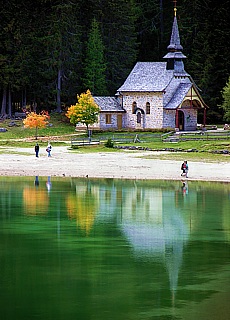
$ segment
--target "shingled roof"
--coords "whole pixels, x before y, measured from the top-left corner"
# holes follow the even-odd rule
[[[189,75],[185,72],[181,73],[182,78],[174,77],[178,75],[174,70],[166,70],[166,62],[138,62],[135,66],[126,80],[122,86],[118,90],[118,92],[164,92],[163,105],[165,108],[174,109],[182,102],[185,96],[192,85]]]
[[[96,96],[98,97],[94,97],[94,100],[99,107],[101,112],[125,112],[125,111],[121,106],[117,98],[116,97],[102,96]]]
[[[137,62],[133,69],[122,86],[118,90],[118,92],[146,92],[150,91],[160,92],[164,90],[173,76],[173,70],[166,70],[166,62]]]
[[[167,99],[165,96],[164,103],[164,108],[169,109],[176,109],[183,101],[183,100],[188,92],[192,86],[192,83],[190,82],[186,83],[181,83],[178,85],[177,86],[175,91],[170,95],[169,93],[169,100],[167,104]]]

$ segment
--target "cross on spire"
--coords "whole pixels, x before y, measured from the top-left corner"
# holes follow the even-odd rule
[[[174,6],[174,16],[176,16],[177,8],[176,9],[177,4],[177,0],[173,0]]]

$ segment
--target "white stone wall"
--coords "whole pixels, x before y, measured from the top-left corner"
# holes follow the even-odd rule
[[[197,109],[181,109],[184,113],[184,131],[191,131],[196,130],[197,126]]]
[[[175,128],[175,124],[176,110],[169,110],[165,109],[164,111],[164,115],[163,128],[173,128],[173,129]]]
[[[107,112],[109,113],[100,113],[100,120],[99,118],[100,124],[100,128],[103,129],[116,129],[118,128],[117,119],[117,115],[119,114],[115,113],[111,113]],[[111,114],[111,123],[109,124],[106,123],[106,114]],[[122,129],[124,126],[125,119],[124,118],[125,114],[122,114]]]
[[[162,93],[151,93],[153,92],[146,93],[142,93],[130,92],[123,95],[123,107],[126,111],[126,120],[124,124],[126,128],[130,128],[134,129],[139,128],[145,129],[152,128],[162,128],[163,124],[163,100]],[[142,109],[144,112],[144,114],[141,114],[141,124],[137,123],[137,115],[132,113],[132,108],[133,102],[136,102],[138,108]],[[146,114],[146,105],[147,101],[150,105],[150,114]]]
[[[196,109],[192,109],[186,108],[188,109],[179,109],[184,115],[184,131],[191,131],[196,130],[197,126],[197,111]],[[176,122],[176,110],[165,110],[164,115],[164,123],[163,127],[166,128],[175,128]]]
[[[131,97],[126,97],[124,107],[127,112],[122,114],[122,128],[141,129],[151,129],[170,128],[174,129],[176,120],[176,110],[168,110],[164,109],[164,114],[163,109],[159,104],[159,97],[149,97],[145,98],[144,96],[140,99],[142,97],[134,96]],[[100,113],[98,122],[90,126],[90,128],[99,128],[104,130],[109,129],[118,129],[117,120],[117,116],[122,113],[107,113]],[[197,109],[184,108],[179,110],[184,113],[184,131],[189,131],[196,130],[197,126]],[[132,114],[132,104],[134,101],[137,103],[137,107],[145,111],[143,115],[139,110],[138,112],[141,114],[141,124],[137,123],[137,114]],[[106,114],[111,114],[111,124],[106,124]],[[146,114],[146,102],[150,102],[150,114]],[[86,126],[80,123],[76,125],[76,128],[85,130]],[[135,97],[135,100],[131,99]],[[157,103],[154,106],[153,103]]]

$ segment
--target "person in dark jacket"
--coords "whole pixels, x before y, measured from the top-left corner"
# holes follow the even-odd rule
[[[38,142],[35,146],[35,152],[37,158],[39,154],[39,147]]]

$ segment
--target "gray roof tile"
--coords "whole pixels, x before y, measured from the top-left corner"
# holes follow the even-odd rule
[[[174,92],[170,94],[169,94],[168,98],[170,98],[168,102],[167,103],[164,103],[164,108],[167,109],[176,109],[182,102],[189,90],[192,86],[192,83],[190,82],[186,82],[188,83],[179,83],[179,85],[177,85]],[[164,100],[165,100],[164,102],[168,101],[167,100],[167,95]]]
[[[122,86],[116,91],[121,92],[144,92],[153,91],[158,92],[163,91],[173,77],[173,70],[166,70],[166,62],[137,62],[133,69]]]
[[[114,97],[98,96],[97,97],[93,97],[94,99],[94,100],[99,107],[102,112],[104,111],[115,112],[124,112],[124,110],[121,106],[118,99]]]

